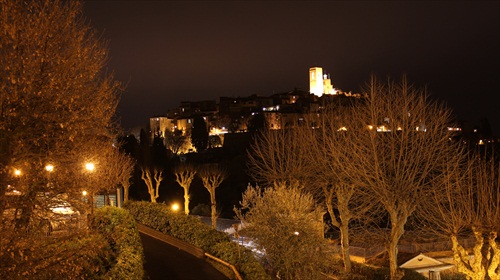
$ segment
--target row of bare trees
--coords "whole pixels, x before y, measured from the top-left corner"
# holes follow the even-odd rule
[[[399,279],[403,276],[397,265],[398,244],[404,233],[410,218],[417,217],[423,222],[421,228],[437,229],[453,241],[457,269],[474,279],[498,279],[500,256],[496,239],[500,224],[498,174],[497,168],[484,169],[484,161],[475,159],[471,162],[460,142],[452,140],[454,135],[448,128],[452,123],[451,111],[441,104],[430,99],[426,91],[413,86],[404,78],[399,82],[389,80],[384,83],[373,77],[363,90],[363,98],[355,100],[351,106],[326,106],[322,115],[311,115],[305,125],[293,129],[264,131],[256,140],[249,154],[249,166],[254,179],[262,185],[271,187],[284,184],[293,185],[299,184],[325,206],[330,216],[332,225],[340,231],[340,239],[345,271],[349,272],[351,268],[349,245],[351,227],[356,224],[355,232],[385,244],[389,258],[391,279]],[[473,231],[477,241],[474,262],[467,258],[456,238],[468,230]]]
[[[216,190],[227,177],[228,174],[225,168],[218,164],[203,164],[200,168],[196,168],[192,165],[186,163],[182,163],[174,169],[176,181],[184,190],[184,211],[187,216],[189,214],[190,194],[191,185],[197,174],[201,180],[204,187],[210,194],[212,228],[216,227],[217,212],[216,199]],[[156,202],[156,200],[159,196],[159,191],[161,183],[164,179],[163,170],[156,168],[151,169],[145,168],[141,168],[141,177],[148,189],[150,196],[151,202]]]

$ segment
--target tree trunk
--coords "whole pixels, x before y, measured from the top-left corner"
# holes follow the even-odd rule
[[[129,188],[130,186],[125,187],[124,185],[124,198],[123,196],[124,202],[127,202],[129,198]]]
[[[491,259],[490,266],[487,268],[490,279],[500,279],[500,247],[499,247],[497,242],[496,241],[498,234],[497,232],[491,232],[489,236],[488,237],[488,241],[492,255]]]
[[[187,187],[183,187],[184,189],[184,202],[185,214],[188,215],[189,215],[189,204],[190,200],[189,195],[189,189]]]
[[[331,218],[333,225],[339,229],[341,237],[340,240],[341,249],[344,266],[344,272],[350,273],[352,268],[352,264],[350,259],[349,238],[349,227],[348,225],[350,220],[348,211],[348,206],[344,201],[343,199],[339,200],[338,210],[340,214],[339,220],[335,215],[334,209],[332,203],[333,196],[333,192],[329,192],[324,189],[327,200],[326,204],[327,206],[327,210]]]
[[[390,240],[388,246],[389,265],[390,271],[390,280],[397,280],[401,279],[404,275],[404,273],[398,269],[397,257],[398,253],[398,249],[397,247],[400,239],[404,232],[404,226],[406,221],[397,218],[398,214],[394,213],[391,216],[391,226],[392,224]]]
[[[4,220],[3,219],[3,215],[6,205],[6,194],[8,182],[7,184],[7,178],[8,174],[2,170],[0,170],[0,221]]]
[[[478,236],[475,232],[476,239],[476,243],[473,250],[474,252],[474,259],[469,259],[469,253],[459,244],[458,239],[456,235],[451,235],[452,246],[454,262],[456,267],[458,271],[466,275],[468,278],[473,280],[486,279],[486,272],[483,268],[481,264],[482,260],[482,255],[481,251],[483,244],[484,239],[480,238],[478,240]]]
[[[9,176],[8,172],[5,167],[9,165],[10,160],[9,145],[9,139],[6,132],[2,129],[0,132],[0,221],[3,221],[3,215],[6,205],[6,194]],[[4,120],[2,117],[2,121]]]
[[[36,192],[31,190],[27,192],[21,197],[21,202],[20,207],[21,211],[21,215],[20,219],[16,221],[16,229],[19,230],[25,230],[28,228],[31,218],[33,214],[34,206],[35,206]]]
[[[211,216],[212,228],[215,229],[216,229],[217,216],[216,207],[215,193],[215,189],[214,189],[210,191],[211,203]]]
[[[156,203],[156,197],[154,193],[154,189],[152,187],[149,192],[151,201],[152,203]]]
[[[344,268],[345,272],[350,273],[351,271],[352,266],[350,258],[349,237],[349,228],[347,223],[341,223],[340,231],[341,237],[341,248],[344,265]]]
[[[397,280],[401,279],[398,272],[397,258],[398,250],[397,248],[398,242],[394,240],[389,241],[388,251],[389,261],[390,275],[390,279],[393,280]]]

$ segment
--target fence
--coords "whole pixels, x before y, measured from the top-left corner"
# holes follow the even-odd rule
[[[452,249],[451,241],[441,241],[439,242],[416,243],[400,244],[398,246],[398,252],[411,253],[420,253],[442,251],[447,251]],[[349,247],[350,251],[350,255],[358,260],[363,262],[367,259],[372,258],[386,251],[386,247],[378,245],[366,247],[352,246]],[[459,242],[464,248],[472,248],[475,244],[475,238],[468,238],[466,239],[460,239]],[[336,253],[341,251],[340,245],[336,244],[332,244],[332,248]]]

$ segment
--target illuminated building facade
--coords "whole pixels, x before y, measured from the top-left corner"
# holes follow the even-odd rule
[[[323,95],[324,91],[323,82],[323,71],[321,67],[313,67],[309,69],[310,87],[310,93],[315,95],[319,97],[319,96]]]
[[[319,97],[325,94],[337,94],[337,90],[333,86],[331,82],[330,75],[325,73],[324,75],[322,67],[313,67],[309,69],[310,85],[310,93],[315,95]]]

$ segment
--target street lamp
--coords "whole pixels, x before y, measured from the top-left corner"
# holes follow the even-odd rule
[[[54,166],[51,164],[49,164],[45,166],[46,171],[48,172],[52,172],[54,170]]]
[[[89,162],[90,163],[86,163],[85,166],[86,170],[90,171],[90,172],[94,171],[95,167],[95,166],[94,164]]]

